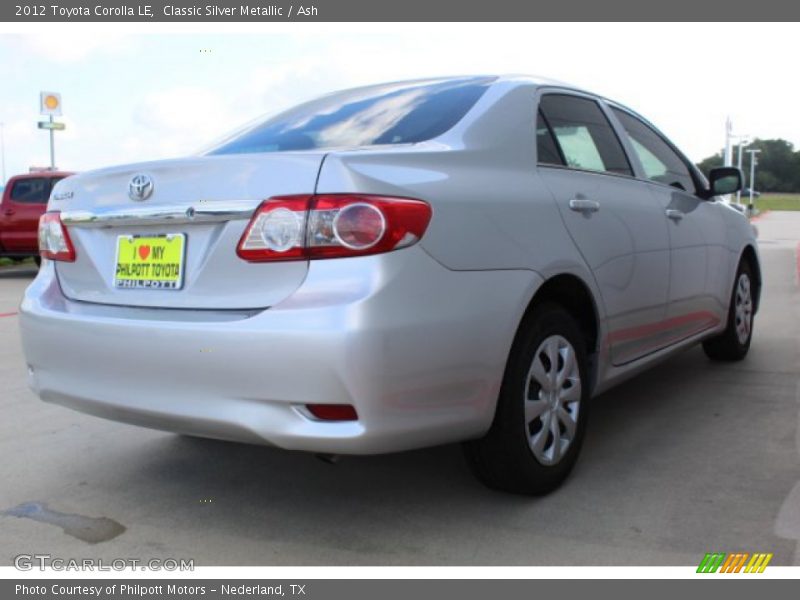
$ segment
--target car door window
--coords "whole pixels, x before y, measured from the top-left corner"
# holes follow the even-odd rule
[[[544,123],[549,129],[560,153],[568,167],[629,175],[633,174],[624,151],[609,122],[597,103],[590,99],[563,94],[548,94],[543,96],[540,102],[540,108]],[[537,125],[537,140],[541,139],[538,134],[539,128]]]
[[[618,118],[629,137],[630,142],[640,161],[648,179],[684,190],[692,194],[696,193],[696,187],[688,167],[680,155],[654,130],[639,119],[620,109],[612,108],[616,117]]]
[[[537,126],[536,130],[537,142],[537,158],[539,163],[565,166],[564,158],[561,155],[551,131],[540,110],[537,114]]]
[[[46,203],[48,200],[50,186],[47,178],[27,178],[16,181],[11,189],[10,198],[13,202],[31,204]]]

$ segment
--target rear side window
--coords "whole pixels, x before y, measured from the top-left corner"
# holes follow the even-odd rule
[[[549,94],[542,97],[540,104],[540,111],[554,138],[567,167],[629,175],[633,174],[624,151],[609,122],[596,102],[589,99],[560,94]],[[539,162],[549,162],[540,158]]]
[[[537,139],[537,152],[538,162],[543,164],[564,165],[564,160],[561,155],[551,131],[540,110],[537,116],[537,127],[536,131]]]
[[[468,78],[440,80],[415,84],[391,84],[337,93],[299,106],[269,119],[233,136],[208,152],[213,154],[258,153],[343,147],[416,143],[431,139],[444,133],[461,120],[483,94],[495,78]]]
[[[47,203],[50,190],[49,180],[46,178],[36,178],[28,178],[18,180],[14,183],[10,193],[10,198],[13,202],[34,204],[39,203]]]
[[[696,187],[688,167],[678,153],[657,133],[653,129],[637,118],[622,110],[612,108],[615,115],[620,121],[629,137],[632,146],[640,161],[648,179],[678,188],[691,193],[696,193]]]

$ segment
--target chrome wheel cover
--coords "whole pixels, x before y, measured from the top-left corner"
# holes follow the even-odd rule
[[[544,465],[551,466],[560,462],[575,438],[576,434],[582,391],[580,373],[575,349],[568,340],[559,335],[553,335],[548,337],[540,344],[533,357],[532,363],[525,381],[524,402],[525,433],[530,449],[537,461]]]
[[[734,299],[734,324],[737,337],[739,344],[743,345],[747,343],[752,330],[753,307],[750,278],[747,273],[741,273],[737,281]]]

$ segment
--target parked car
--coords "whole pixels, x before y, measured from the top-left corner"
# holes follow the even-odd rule
[[[493,488],[526,494],[544,494],[561,483],[577,461],[593,396],[698,342],[712,359],[737,360],[747,355],[762,282],[756,244],[748,219],[716,198],[741,187],[741,173],[735,168],[713,169],[708,180],[653,125],[619,103],[561,84],[525,77],[465,77],[386,84],[337,93],[299,106],[241,131],[200,156],[108,168],[71,177],[57,184],[41,229],[43,267],[25,294],[19,316],[31,387],[42,399],[102,417],[158,429],[325,454],[375,454],[461,441],[477,477]]]
[[[52,188],[57,182],[72,174],[67,172],[53,171],[33,172],[12,177],[5,186],[0,203],[0,256],[18,259],[33,257],[39,262],[38,233],[39,218],[46,210],[48,200]]]

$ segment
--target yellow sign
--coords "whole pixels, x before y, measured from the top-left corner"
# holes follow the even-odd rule
[[[60,116],[62,113],[62,106],[60,94],[55,92],[40,92],[40,115]]]
[[[185,234],[169,234],[158,236],[119,236],[117,240],[117,253],[113,287],[122,288],[176,290],[182,288]]]

